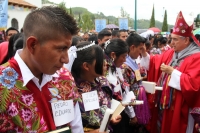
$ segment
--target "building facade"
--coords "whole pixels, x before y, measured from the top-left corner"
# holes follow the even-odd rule
[[[8,15],[7,28],[12,27],[17,28],[15,29],[21,30],[21,29],[23,26],[24,21],[27,15],[33,10],[37,8],[40,8],[42,5],[42,1],[40,0],[8,0]]]

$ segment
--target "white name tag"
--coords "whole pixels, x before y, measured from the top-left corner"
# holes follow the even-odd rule
[[[73,100],[67,100],[65,101],[60,101],[52,103],[51,102],[52,109],[54,120],[56,126],[60,126],[66,124],[70,122],[74,119],[74,109]]]
[[[83,93],[82,96],[83,103],[84,105],[85,111],[88,111],[97,109],[101,108],[99,106],[99,100],[98,96],[97,91],[90,91],[92,92]]]

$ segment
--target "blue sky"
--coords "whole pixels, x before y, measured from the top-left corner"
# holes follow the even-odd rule
[[[155,15],[155,19],[158,20],[162,22],[163,20],[164,10],[167,10],[168,20],[168,24],[175,24],[176,18],[177,15],[180,10],[182,11],[185,18],[189,17],[189,14],[193,13],[193,18],[197,16],[197,14],[200,14],[200,0],[137,0],[137,18],[140,19],[150,19],[152,11],[153,5],[154,3]],[[103,12],[106,15],[112,15],[116,17],[120,16],[120,9],[122,6],[125,10],[125,11],[129,13],[132,18],[134,18],[135,10],[135,0],[85,0],[49,0],[56,3],[59,3],[63,1],[67,3],[66,4],[67,8],[72,7],[82,7],[86,8],[91,12],[95,13],[99,12]],[[185,2],[187,1],[191,2],[189,3]]]

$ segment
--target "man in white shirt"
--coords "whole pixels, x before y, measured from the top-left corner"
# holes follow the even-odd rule
[[[0,103],[1,107],[0,112],[0,122],[2,119],[4,123],[0,123],[0,132],[45,132],[54,130],[68,126],[70,126],[73,133],[83,133],[83,130],[79,106],[76,102],[79,97],[73,78],[67,69],[62,68],[64,63],[68,63],[68,50],[71,45],[72,36],[78,33],[78,28],[76,22],[73,17],[72,17],[63,10],[57,7],[42,7],[44,8],[37,9],[33,11],[26,17],[23,28],[24,30],[24,48],[16,53],[15,57],[5,64],[0,67],[0,91],[1,97]],[[53,105],[57,104],[59,108],[64,109],[57,112],[53,110]],[[72,103],[73,106],[64,108],[62,103]],[[58,114],[64,116],[60,119],[55,119]],[[70,114],[75,114],[71,118],[73,119],[68,120]],[[60,121],[67,122],[60,124]],[[5,126],[7,122],[10,126]]]

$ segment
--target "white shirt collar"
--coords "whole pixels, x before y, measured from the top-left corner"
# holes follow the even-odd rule
[[[15,54],[14,58],[17,62],[19,66],[22,76],[23,82],[23,86],[26,86],[29,81],[32,80],[33,80],[33,81],[40,90],[41,90],[44,85],[48,82],[52,80],[53,77],[57,77],[59,76],[55,73],[54,75],[50,75],[44,74],[43,75],[41,84],[39,84],[39,79],[35,77],[28,67],[22,59],[19,54],[22,52],[22,48],[21,50],[17,50],[16,54]]]

